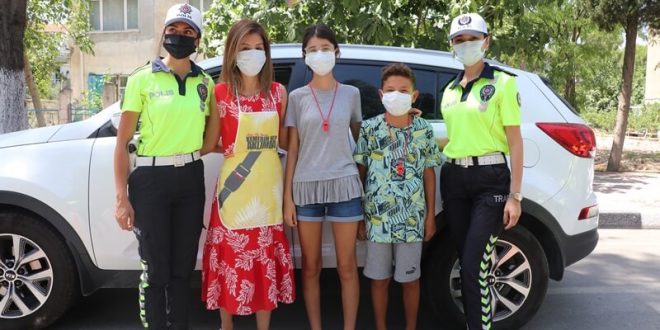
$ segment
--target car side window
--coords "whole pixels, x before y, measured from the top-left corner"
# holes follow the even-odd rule
[[[275,66],[274,69],[274,80],[279,83],[282,84],[288,91],[289,83],[291,78],[292,72],[292,66],[288,65],[284,66]]]
[[[363,120],[365,120],[385,112],[378,91],[381,86],[381,69],[389,63],[386,62],[376,64],[368,64],[338,63],[335,68],[334,73],[335,77],[339,82],[357,87],[360,91]],[[433,119],[437,118],[437,113],[436,98],[438,87],[437,74],[432,71],[412,67],[415,74],[416,82],[416,86],[420,93],[413,107],[422,110],[424,119]]]

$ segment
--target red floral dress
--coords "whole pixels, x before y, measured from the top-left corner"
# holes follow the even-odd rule
[[[279,303],[292,303],[295,298],[295,289],[292,258],[288,241],[282,224],[266,225],[245,229],[229,229],[220,218],[217,195],[211,210],[211,217],[203,252],[202,289],[202,299],[210,310],[224,308],[228,313],[236,315],[246,315],[263,310],[269,311],[275,309]],[[269,95],[262,94],[249,97],[239,96],[240,110],[233,94],[225,83],[218,83],[215,89],[218,110],[220,114],[221,142],[226,158],[234,156],[234,149],[239,123],[240,112],[249,113],[272,111],[277,111],[281,121],[282,106],[279,92],[285,88],[277,83],[272,83]],[[225,208],[232,207],[228,202]],[[259,173],[251,173],[248,175],[259,175]]]

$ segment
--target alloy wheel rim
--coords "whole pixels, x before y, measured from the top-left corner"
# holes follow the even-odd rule
[[[0,234],[0,319],[13,319],[22,318],[34,313],[43,306],[52,293],[52,286],[54,278],[50,260],[41,247],[26,237],[15,234]]]
[[[532,282],[532,273],[530,263],[528,257],[516,245],[504,240],[498,240],[498,241],[491,257],[493,261],[488,277],[488,285],[490,286],[494,310],[494,315],[493,320],[496,322],[503,320],[513,315],[522,307],[529,296]],[[460,265],[457,259],[450,273],[449,282],[449,287],[454,302],[462,313],[463,311],[460,271]]]

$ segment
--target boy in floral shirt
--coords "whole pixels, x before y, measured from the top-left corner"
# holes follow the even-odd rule
[[[415,88],[415,78],[411,69],[406,65],[398,63],[386,66],[382,72],[381,98],[387,112],[363,122],[354,155],[365,187],[365,197],[364,201],[365,217],[361,233],[366,223],[367,259],[364,271],[365,276],[372,279],[371,289],[376,329],[386,329],[386,316],[389,285],[391,278],[402,284],[407,330],[415,330],[419,303],[420,289],[419,283],[422,242],[430,239],[435,234],[435,173],[433,168],[440,165],[440,151],[435,141],[432,127],[427,121],[417,116],[410,116],[409,112],[419,93]]]

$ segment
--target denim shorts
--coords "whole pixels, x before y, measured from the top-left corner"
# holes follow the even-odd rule
[[[362,201],[361,196],[347,201],[332,203],[327,203],[311,204],[300,206],[296,206],[297,219],[301,221],[318,222],[325,220],[332,222],[354,222],[362,220],[364,216]]]

